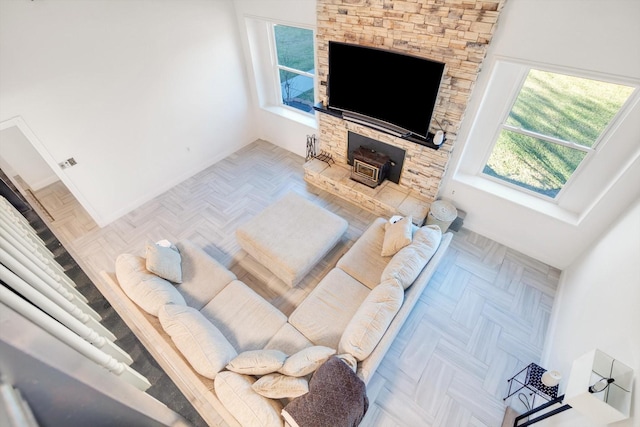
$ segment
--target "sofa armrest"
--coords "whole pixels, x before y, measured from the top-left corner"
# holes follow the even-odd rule
[[[102,271],[99,278],[95,283],[99,290],[105,297],[140,341],[198,412],[208,425],[221,425],[225,423],[232,427],[241,427],[234,417],[230,414],[212,391],[214,385],[213,380],[200,376],[191,366],[177,349],[167,334],[163,331],[158,319],[140,310],[138,306],[126,296],[118,283],[114,274]]]
[[[358,365],[358,375],[367,385],[411,312],[443,259],[453,237],[452,233],[448,232],[443,235],[439,246],[435,254],[427,264],[415,281],[412,286],[405,291],[405,298],[402,306],[389,326],[386,332],[376,347],[370,355]]]

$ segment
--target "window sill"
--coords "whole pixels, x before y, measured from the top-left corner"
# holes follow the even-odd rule
[[[578,225],[580,221],[580,216],[555,204],[499,184],[490,180],[484,179],[482,177],[462,173],[455,176],[454,180],[483,192],[490,194],[494,196],[523,207],[540,213],[571,225]]]
[[[274,114],[312,128],[317,129],[318,125],[317,120],[315,114],[309,114],[301,112],[294,111],[293,109],[287,108],[281,106],[269,105],[267,106],[263,106],[262,109]]]

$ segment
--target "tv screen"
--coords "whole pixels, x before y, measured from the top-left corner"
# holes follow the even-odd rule
[[[390,51],[350,44],[330,41],[328,57],[329,61],[327,89],[328,107],[357,114],[399,127],[423,138],[427,137],[431,120],[444,70],[444,63]]]

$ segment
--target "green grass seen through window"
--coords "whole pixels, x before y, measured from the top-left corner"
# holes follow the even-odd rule
[[[592,147],[633,91],[632,87],[531,69],[505,123],[516,128],[588,147]],[[484,169],[484,173],[552,198],[556,196],[586,156],[586,152],[503,128]]]
[[[312,73],[315,67],[314,58],[314,54],[313,31],[308,29],[279,25],[275,25],[274,29],[276,41],[278,64],[298,70]]]
[[[313,34],[312,30],[275,24],[274,29],[278,65],[313,74],[315,69]],[[313,112],[314,95],[313,78],[282,68],[279,71],[283,103],[298,109],[308,112]]]

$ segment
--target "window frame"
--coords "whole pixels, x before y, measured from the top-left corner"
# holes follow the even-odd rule
[[[306,117],[315,117],[315,110],[311,109],[311,111],[307,112],[284,103],[281,90],[280,70],[291,72],[311,78],[313,82],[313,98],[312,107],[315,103],[317,98],[317,73],[310,73],[295,69],[279,64],[278,57],[275,29],[277,25],[307,30],[312,31],[314,64],[314,70],[317,70],[316,43],[316,33],[315,29],[303,25],[279,22],[275,21],[269,21],[268,32],[269,30],[269,43],[272,68],[272,78],[274,97],[276,101],[276,106],[298,114],[302,114]]]
[[[552,67],[530,62],[525,62],[504,58],[499,60],[522,67],[518,83],[511,92],[500,119],[496,125],[496,129],[492,137],[492,142],[488,144],[483,160],[479,165],[478,176],[482,179],[487,180],[552,204],[560,204],[564,196],[587,167],[597,153],[606,143],[612,130],[617,126],[620,119],[624,116],[638,95],[639,89],[638,85],[622,79],[613,79],[612,76],[585,72],[573,69],[569,70],[558,67]],[[568,141],[509,125],[507,121],[520,94],[529,74],[532,69],[540,71],[580,78],[595,80],[607,83],[630,86],[634,89],[629,96],[599,135],[591,147]],[[483,172],[503,130],[513,132],[547,142],[578,150],[586,153],[584,158],[572,173],[555,197],[551,197],[499,178]]]

